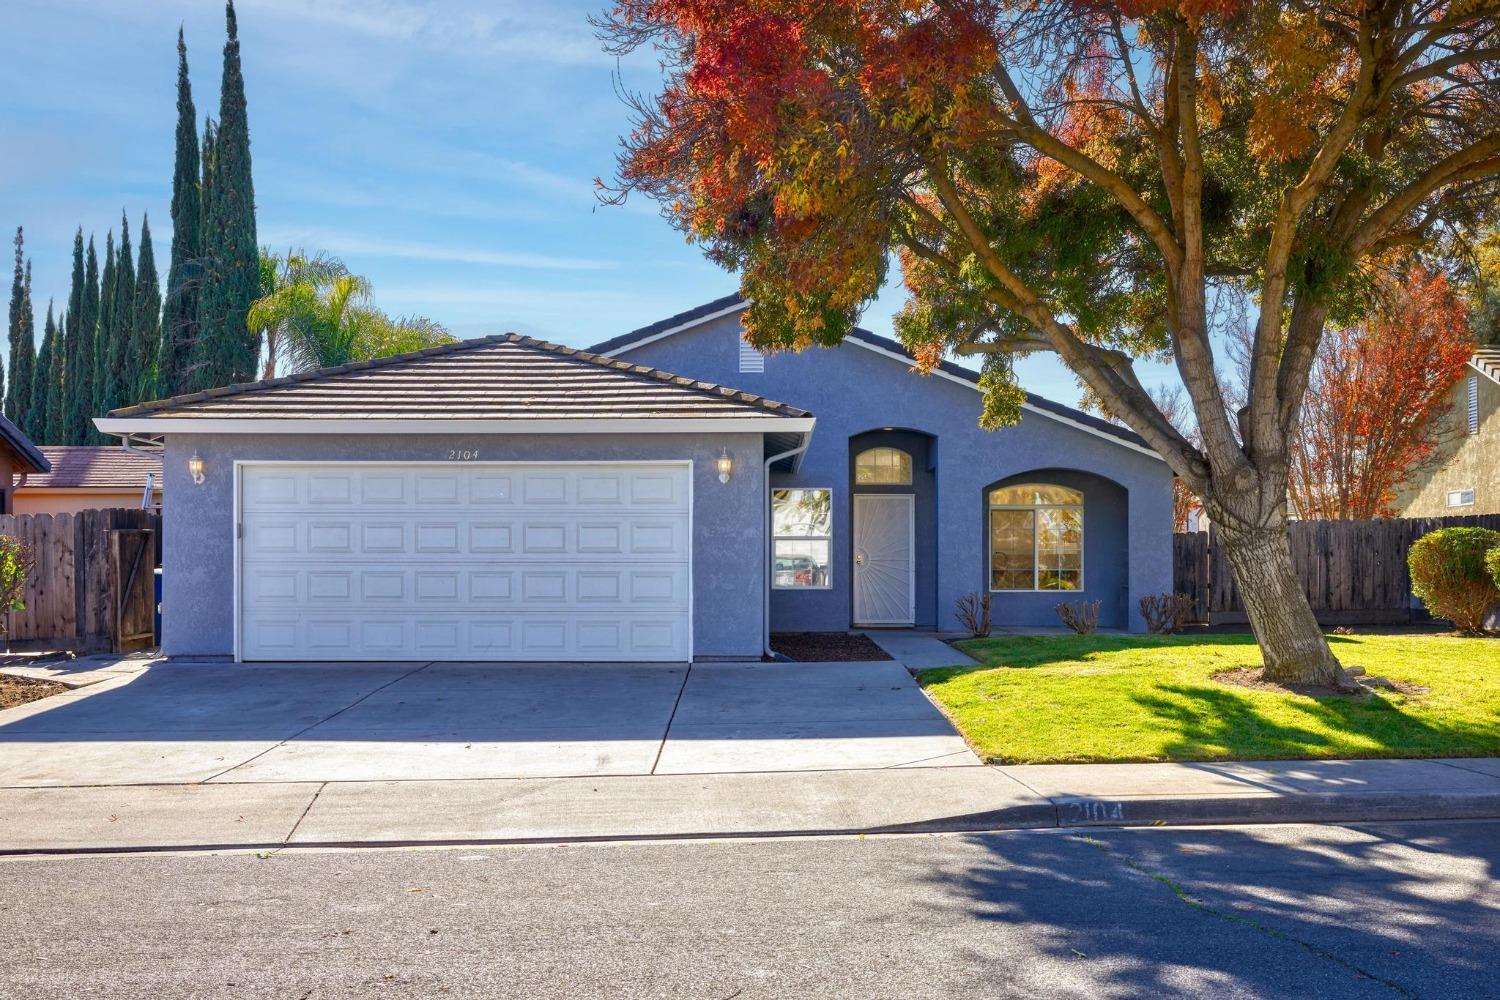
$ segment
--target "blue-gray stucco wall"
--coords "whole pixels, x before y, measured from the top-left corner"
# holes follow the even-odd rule
[[[760,658],[763,638],[764,520],[763,444],[760,434],[724,433],[719,434],[585,435],[389,435],[373,436],[279,435],[169,435],[164,455],[163,648],[167,656],[232,656],[234,628],[234,462],[239,461],[356,462],[443,461],[452,449],[477,449],[487,461],[693,461],[693,610],[694,656],[706,658]],[[206,464],[206,482],[195,486],[187,473],[187,459],[196,451]],[[716,463],[722,449],[734,458],[734,473],[728,485],[718,482]]]
[[[953,607],[963,594],[987,588],[987,538],[983,508],[986,487],[1034,471],[1040,480],[1063,481],[1047,470],[1073,470],[1099,479],[1078,479],[1085,487],[1085,579],[1082,593],[1050,594],[996,592],[993,607],[996,626],[1051,626],[1060,624],[1053,607],[1061,600],[1101,600],[1101,624],[1144,629],[1137,602],[1145,595],[1172,591],[1171,472],[1157,457],[1119,445],[1107,438],[1028,410],[1017,425],[989,433],[979,428],[980,394],[969,384],[910,372],[908,363],[852,344],[767,356],[764,373],[739,372],[739,316],[735,313],[620,354],[628,360],[699,379],[729,385],[811,410],[818,420],[812,444],[795,474],[773,474],[771,485],[834,488],[833,587],[826,591],[777,590],[771,596],[771,626],[776,631],[843,630],[852,624],[848,566],[851,560],[850,437],[892,427],[928,435],[935,469],[936,548],[926,582],[919,557],[918,588],[930,587],[938,628],[958,629]]]

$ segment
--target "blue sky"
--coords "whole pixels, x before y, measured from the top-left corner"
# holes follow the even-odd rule
[[[736,278],[708,263],[642,199],[621,207],[597,205],[591,179],[609,175],[628,116],[615,88],[652,89],[658,76],[649,52],[620,65],[601,51],[585,18],[603,4],[506,0],[242,0],[237,4],[249,111],[260,239],[265,245],[327,250],[372,281],[379,306],[394,313],[430,315],[460,337],[512,330],[584,346],[734,290]],[[34,265],[38,336],[48,297],[66,301],[74,227],[94,232],[101,254],[105,234],[127,210],[134,239],[143,211],[150,214],[158,262],[165,266],[170,244],[169,204],[175,118],[175,34],[184,24],[197,113],[217,115],[224,7],[212,0],[7,0],[0,40],[0,222],[8,234],[23,224]],[[1049,357],[1023,362],[1023,381],[1032,390],[1072,404],[1080,395],[1072,376]],[[865,326],[887,334],[902,295],[894,286],[864,316]]]

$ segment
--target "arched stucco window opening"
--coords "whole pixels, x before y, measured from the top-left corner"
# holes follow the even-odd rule
[[[1084,496],[1081,490],[1049,483],[1034,482],[994,488],[988,491],[989,565],[989,590],[994,591],[1075,591],[1084,589]]]

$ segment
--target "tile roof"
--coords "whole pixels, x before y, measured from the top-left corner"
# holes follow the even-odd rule
[[[702,305],[594,345],[589,350],[602,354],[625,348],[669,330],[689,324],[694,320],[720,312],[746,301],[737,293],[716,299]],[[1025,401],[1037,409],[1045,411],[1138,446],[1149,448],[1144,439],[1128,428],[1047,398],[1028,392]],[[902,355],[916,363],[910,352],[900,342],[861,328],[853,328],[850,338]],[[939,364],[943,372],[977,385],[980,374],[974,370],[946,360]]]
[[[616,349],[693,322],[716,313],[742,305],[746,302],[738,292],[714,300],[604,341],[590,348],[594,353],[605,354]]]
[[[503,334],[442,345],[416,352],[252,383],[242,384],[116,409],[108,417],[283,419],[431,419],[471,420],[807,417],[806,411],[738,390],[514,334]]]
[[[12,449],[27,467],[17,471],[26,471],[30,473],[46,472],[50,467],[46,458],[24,432],[8,419],[0,414],[0,441]]]
[[[1476,369],[1496,383],[1500,383],[1500,348],[1486,348],[1477,350],[1470,363]]]
[[[160,457],[148,456],[129,451],[119,446],[43,446],[40,450],[50,463],[51,472],[29,474],[25,488],[80,489],[142,489],[148,473],[155,473],[157,486],[161,483],[162,462]]]

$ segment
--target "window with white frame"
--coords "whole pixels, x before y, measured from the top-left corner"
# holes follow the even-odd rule
[[[831,550],[832,490],[820,489],[773,489],[771,502],[772,541],[772,586],[779,589],[828,589],[831,585]]]
[[[1475,496],[1474,488],[1461,489],[1448,491],[1446,503],[1448,507],[1470,506],[1474,504]]]
[[[990,568],[991,591],[1063,591],[1083,589],[1083,496],[1080,491],[1052,484],[1024,484],[991,490],[988,497]]]
[[[1468,433],[1473,434],[1477,433],[1479,428],[1479,387],[1478,376],[1472,375],[1467,378],[1467,427]]]
[[[912,457],[902,450],[890,447],[877,447],[860,452],[855,458],[855,484],[860,485],[912,485]]]

